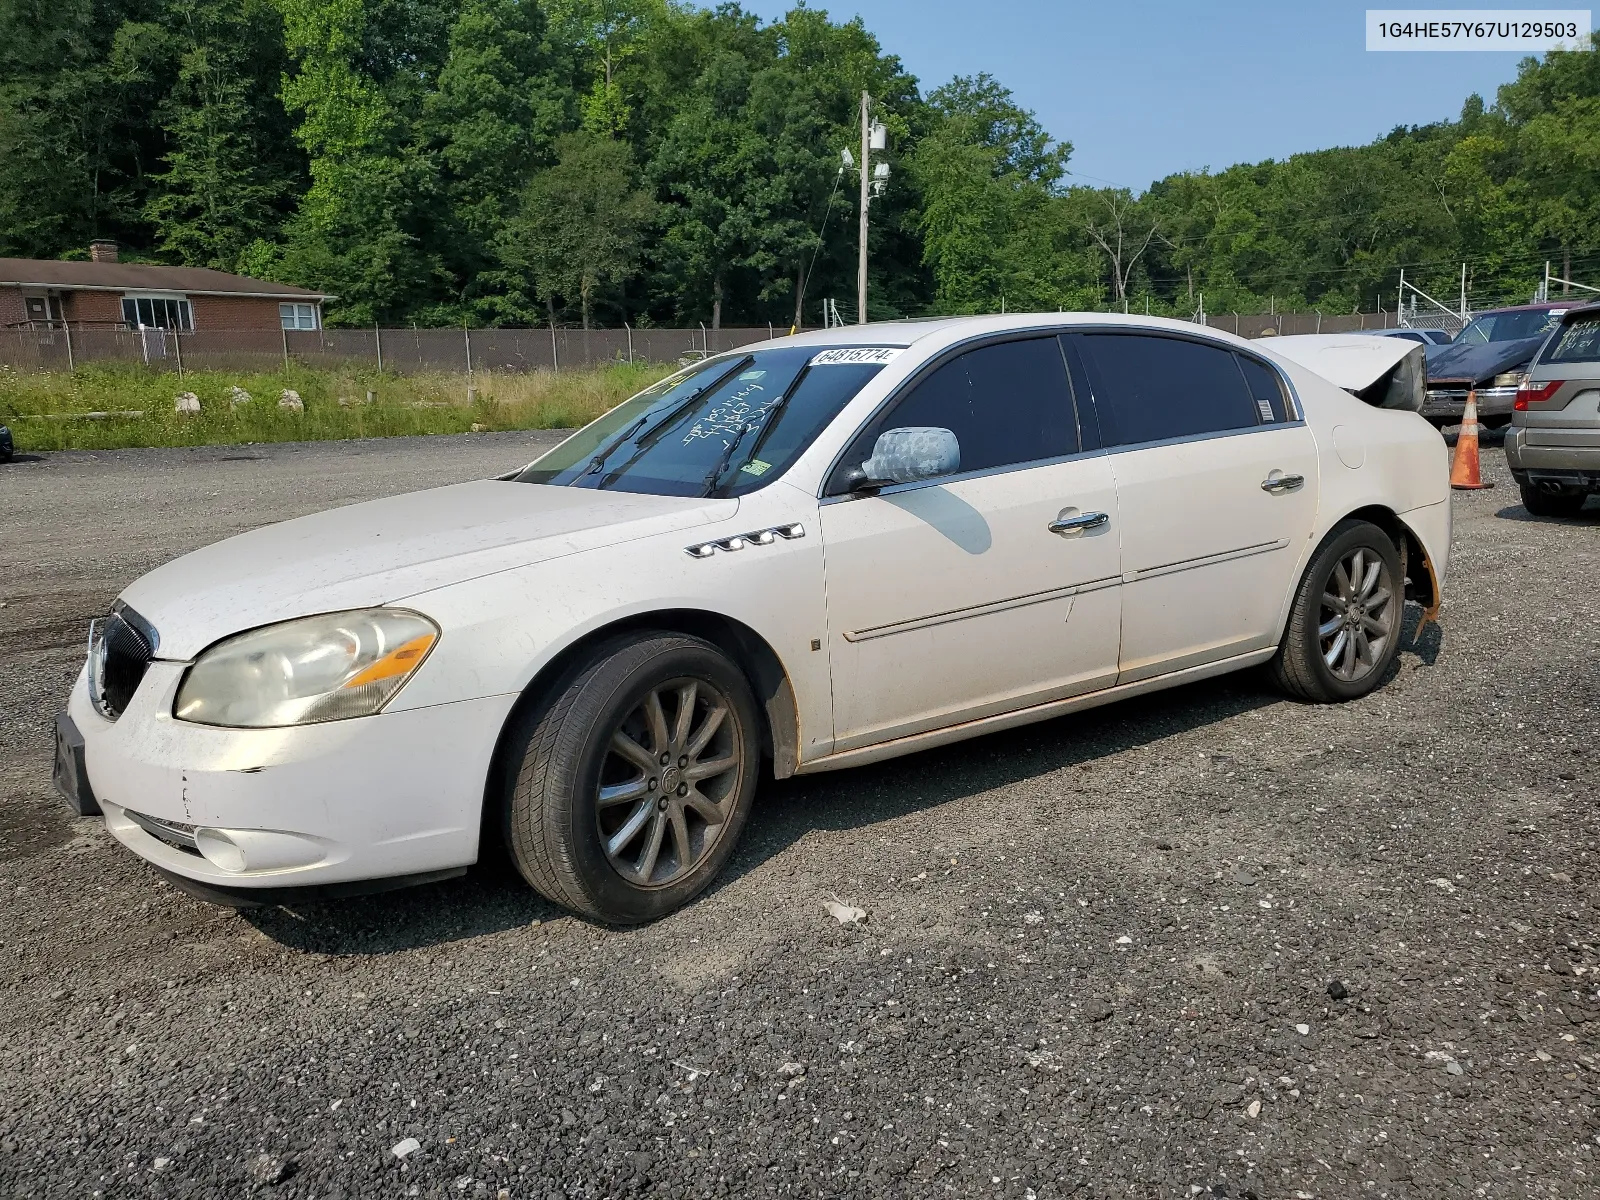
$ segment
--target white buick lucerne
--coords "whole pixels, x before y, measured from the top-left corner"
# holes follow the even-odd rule
[[[604,922],[642,922],[671,911],[707,886],[732,852],[761,780],[860,764],[1260,664],[1303,701],[1350,701],[1381,684],[1398,650],[1406,598],[1437,611],[1451,528],[1445,458],[1438,435],[1415,411],[1421,376],[1395,349],[1382,377],[1346,388],[1295,360],[1341,361],[1340,346],[1255,343],[1174,321],[1082,314],[966,318],[833,329],[779,339],[701,361],[624,403],[516,474],[364,503],[259,529],[177,559],[133,582],[91,633],[88,661],[58,722],[57,783],[73,804],[185,888],[234,904],[374,889],[461,873],[497,838],[528,883],[553,901]]]

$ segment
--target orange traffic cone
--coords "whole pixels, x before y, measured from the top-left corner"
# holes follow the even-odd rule
[[[1487,483],[1481,481],[1479,455],[1479,427],[1477,414],[1475,389],[1469,390],[1455,448],[1450,477],[1450,485],[1453,489],[1472,490],[1493,487],[1493,482]]]

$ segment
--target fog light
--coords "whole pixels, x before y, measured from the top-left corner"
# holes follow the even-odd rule
[[[243,850],[224,832],[216,829],[198,828],[194,834],[196,846],[208,862],[222,870],[238,874],[246,869],[246,862]]]

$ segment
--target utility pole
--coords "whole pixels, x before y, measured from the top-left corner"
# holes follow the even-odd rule
[[[867,324],[867,280],[870,185],[869,175],[870,147],[869,119],[870,95],[863,89],[860,102],[860,161],[858,284],[858,324]]]

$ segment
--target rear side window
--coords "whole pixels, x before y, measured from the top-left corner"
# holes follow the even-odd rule
[[[1263,423],[1281,422],[1290,419],[1290,411],[1281,377],[1276,371],[1255,359],[1236,354],[1236,358],[1257,409],[1257,415]]]
[[[1077,453],[1079,444],[1064,360],[1054,336],[993,344],[968,351],[934,369],[886,412],[868,425],[852,445],[843,462],[854,466],[870,455],[877,436],[886,430],[904,427],[940,427],[950,429],[958,437],[961,473],[1022,464]]]
[[[1263,424],[1264,416],[1255,393],[1258,384],[1248,383],[1236,356],[1226,348],[1173,337],[1118,333],[1079,335],[1104,439],[1108,446],[1134,444],[1247,429]],[[1285,410],[1280,388],[1275,399],[1269,390],[1259,397],[1277,420]]]
[[[1555,335],[1547,352],[1540,361],[1544,363],[1591,363],[1600,362],[1600,312],[1572,320]]]

